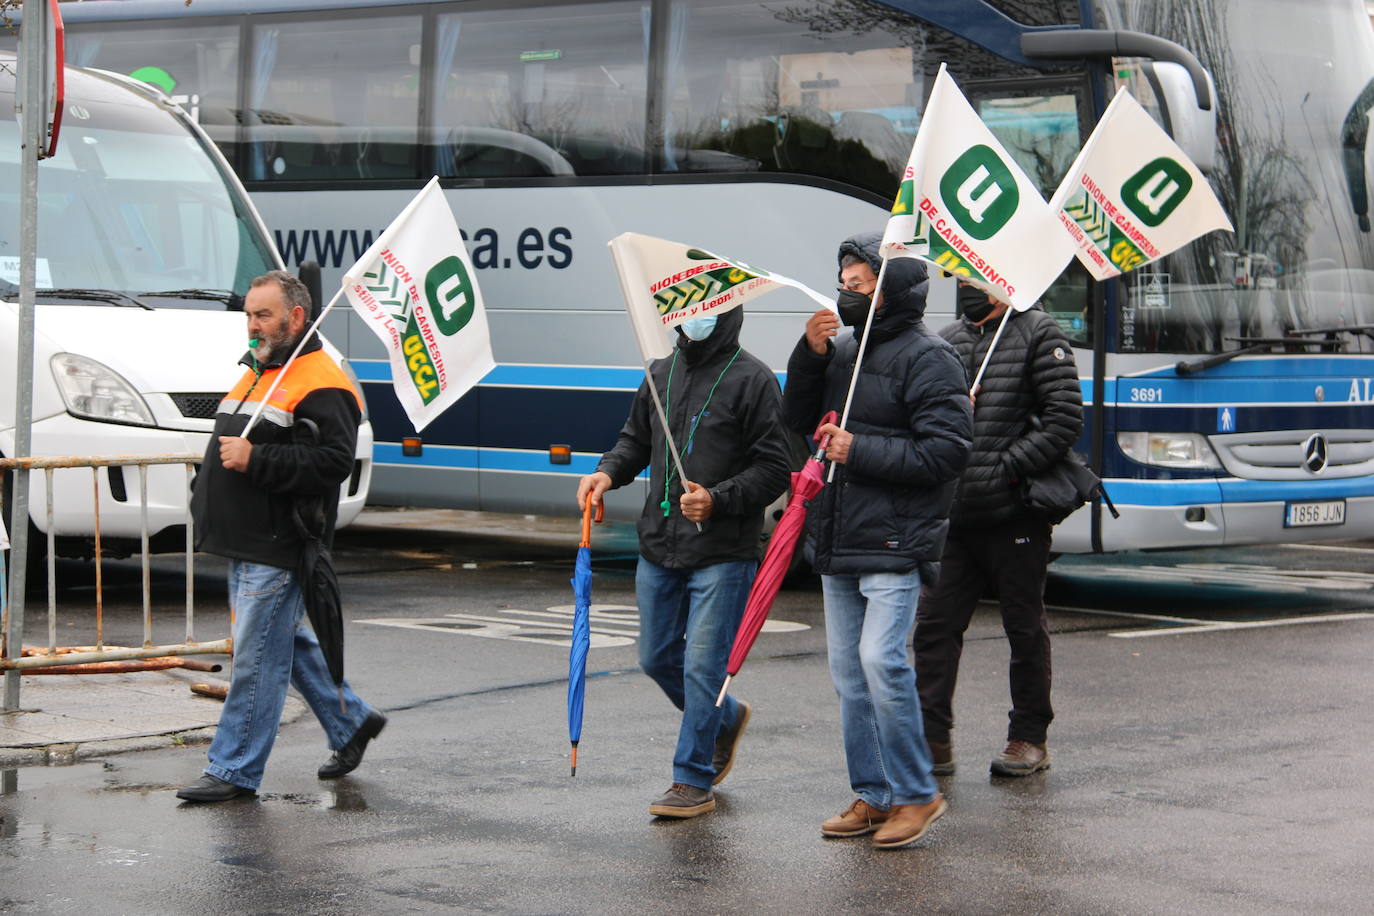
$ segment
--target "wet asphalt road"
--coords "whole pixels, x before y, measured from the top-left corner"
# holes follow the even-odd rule
[[[313,775],[328,753],[311,716],[283,728],[260,797],[213,806],[180,806],[171,793],[200,772],[204,746],[140,752],[62,767],[28,767],[0,774],[0,911],[19,913],[359,913],[454,912],[535,913],[1053,912],[1058,913],[1368,913],[1374,822],[1374,778],[1369,771],[1374,641],[1374,544],[1060,559],[1050,577],[1057,719],[1051,731],[1052,770],[1024,780],[990,779],[986,766],[1006,734],[1006,647],[993,606],[981,609],[968,635],[956,708],[958,773],[941,781],[951,812],[914,849],[876,852],[863,840],[822,840],[817,825],[850,801],[826,663],[818,587],[805,581],[781,593],[772,617],[789,625],[763,633],[733,692],[755,704],[755,716],[715,814],[685,823],[651,820],[645,807],[669,784],[676,713],[636,666],[632,581],[633,531],[622,526],[597,533],[594,637],[579,774],[568,778],[565,705],[567,608],[575,522],[513,517],[396,513],[342,533],[337,552],[347,602],[349,679],[391,722],[355,775],[329,784]],[[107,569],[106,640],[139,640],[136,565]],[[64,564],[62,635],[79,644],[93,604],[88,566]],[[157,630],[176,637],[181,586],[174,560],[160,561],[154,593],[171,616]],[[216,636],[210,609],[222,599],[223,571],[210,561],[199,572],[200,638]],[[434,531],[436,519],[465,531]]]

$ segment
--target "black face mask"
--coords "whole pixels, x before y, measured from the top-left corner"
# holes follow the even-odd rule
[[[847,326],[859,330],[863,328],[870,310],[871,297],[857,291],[842,289],[838,291],[837,305],[839,316],[842,323]]]
[[[957,301],[960,312],[964,318],[976,323],[986,319],[995,306],[988,298],[987,293],[975,287],[969,286],[959,286],[957,293]]]

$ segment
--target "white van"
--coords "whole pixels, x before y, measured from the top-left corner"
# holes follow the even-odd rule
[[[69,67],[65,74],[66,100],[57,155],[40,163],[32,450],[34,456],[96,456],[204,452],[218,403],[244,370],[237,362],[248,347],[242,299],[253,277],[284,266],[260,218],[220,153],[183,111],[155,88],[113,74]],[[20,225],[19,137],[13,107],[15,56],[0,50],[0,455],[14,455]],[[53,528],[60,554],[84,555],[94,534],[92,471],[83,469],[55,472]],[[117,553],[136,545],[141,529],[138,470],[115,467],[99,471],[102,548]],[[188,477],[183,466],[169,465],[149,469],[149,529],[154,550],[183,550]],[[357,443],[354,473],[342,488],[338,525],[348,524],[362,509],[370,485],[373,437],[365,412]],[[43,473],[31,473],[30,517],[40,532],[48,531]]]

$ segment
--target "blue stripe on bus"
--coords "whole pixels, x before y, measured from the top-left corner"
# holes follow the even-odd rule
[[[1111,479],[1105,482],[1108,495],[1118,505],[1164,507],[1215,504],[1223,501],[1230,503],[1303,501],[1367,497],[1374,496],[1374,476],[1329,480],[1271,481],[1224,478],[1154,481]]]
[[[595,471],[601,455],[573,455],[569,465],[550,464],[547,452],[518,452],[489,449],[481,450],[463,447],[426,447],[419,457],[404,456],[399,443],[375,442],[373,453],[373,462],[382,464],[431,469],[537,473],[581,476]],[[640,477],[647,477],[647,469]]]
[[[584,388],[636,391],[644,379],[644,369],[636,367],[570,366],[519,364],[499,364],[478,383],[484,386],[585,389]],[[390,382],[392,377],[390,362],[383,360],[350,360],[350,364],[362,382]],[[776,373],[781,385],[785,380],[785,373]]]

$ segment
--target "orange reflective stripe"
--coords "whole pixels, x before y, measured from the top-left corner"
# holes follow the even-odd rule
[[[336,388],[351,392],[361,411],[362,405],[361,397],[339,365],[322,349],[298,357],[287,369],[286,375],[273,393],[268,406],[292,415],[297,405],[312,392],[321,389]],[[271,389],[280,369],[263,371],[261,378],[254,387],[255,372],[247,370],[224,400],[235,405],[246,398],[246,403],[255,404]]]

